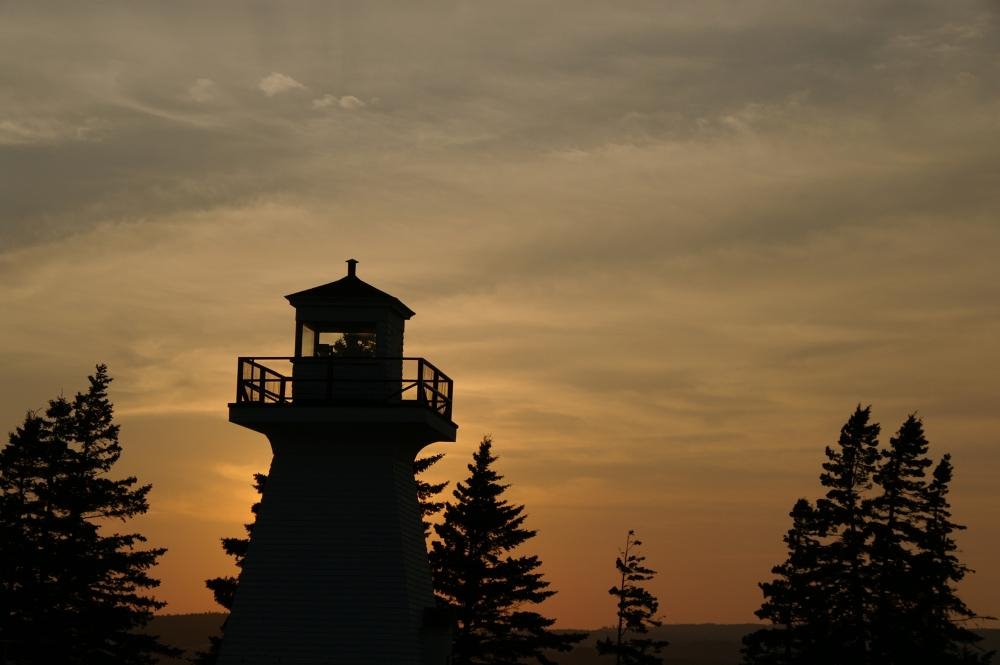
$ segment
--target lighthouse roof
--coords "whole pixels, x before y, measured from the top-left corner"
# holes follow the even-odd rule
[[[405,319],[412,317],[415,313],[397,298],[361,280],[355,273],[357,261],[348,260],[348,275],[338,280],[285,296],[293,306],[297,307],[301,304],[317,305],[374,306],[388,307],[394,310]]]

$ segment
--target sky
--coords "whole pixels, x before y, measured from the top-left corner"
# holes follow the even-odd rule
[[[291,355],[294,313],[282,296],[342,277],[348,257],[359,259],[359,276],[411,306],[405,353],[426,357],[454,379],[458,441],[425,449],[448,454],[429,479],[460,481],[479,439],[491,433],[512,502],[524,503],[546,577],[558,592],[543,608],[562,627],[598,627],[613,621],[614,560],[629,528],[639,532],[666,622],[752,622],[797,497],[817,498],[823,452],[857,404],[871,404],[886,441],[911,412],[923,418],[934,457],[950,451],[957,471],[952,496],[963,560],[977,571],[960,589],[978,613],[1000,615],[1000,408],[1000,6],[993,2],[899,0],[594,2],[189,2],[6,1],[0,9],[0,420],[8,431],[50,398],[82,389],[96,362],[109,363],[125,452],[118,469],[153,484],[150,512],[134,525],[167,551],[156,571],[167,613],[217,610],[202,580],[233,571],[218,538],[240,534],[254,496],[249,477],[270,463],[266,439],[227,422],[238,355]]]

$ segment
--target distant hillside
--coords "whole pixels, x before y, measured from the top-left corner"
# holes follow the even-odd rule
[[[207,650],[209,645],[209,636],[219,634],[221,624],[228,615],[224,613],[204,613],[155,616],[148,628],[148,632],[159,636],[164,643],[183,649],[189,657],[199,652]],[[161,665],[186,665],[188,661],[184,658],[180,659],[166,658],[160,661]]]
[[[669,641],[670,645],[663,651],[664,659],[669,665],[736,665],[739,661],[741,638],[758,627],[752,624],[680,624],[664,626],[651,632],[652,637]],[[611,629],[595,630],[571,652],[559,655],[555,658],[560,665],[609,665],[614,659],[598,656],[594,645],[597,640],[611,635]]]
[[[739,665],[742,636],[762,627],[758,624],[679,624],[665,626],[650,632],[653,637],[671,642],[663,652],[665,665]],[[614,661],[598,656],[594,645],[596,641],[611,634],[609,629],[594,631],[570,653],[560,654],[554,658],[561,665],[608,665]],[[987,650],[1000,650],[1000,629],[979,631],[985,638],[981,645]]]
[[[658,639],[667,639],[671,644],[664,652],[667,665],[738,665],[742,636],[760,627],[753,624],[696,624],[692,625],[666,625],[652,633]],[[158,635],[167,643],[185,650],[190,655],[208,648],[208,636],[217,634],[226,615],[219,613],[168,615],[155,617],[149,628],[150,632]],[[594,647],[596,640],[611,634],[608,629],[594,631],[571,653],[556,655],[555,660],[561,665],[608,665],[609,659],[599,657]],[[1000,651],[1000,629],[981,630],[985,638],[983,647]],[[187,661],[182,659],[163,659],[160,665],[183,665]]]

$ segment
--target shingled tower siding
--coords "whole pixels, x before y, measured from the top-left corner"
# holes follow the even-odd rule
[[[380,663],[419,664],[419,635],[424,608],[434,605],[409,454],[386,446],[339,451],[320,442],[278,444],[233,613],[226,628],[223,663]]]
[[[241,358],[237,402],[230,405],[230,421],[266,434],[275,454],[232,611],[227,624],[220,659],[221,665],[373,665],[444,665],[447,655],[440,614],[428,622],[434,602],[411,461],[422,447],[434,441],[455,441],[456,427],[450,418],[450,390],[447,410],[413,399],[421,383],[391,400],[371,398],[382,393],[357,380],[359,361],[362,366],[370,359],[350,359],[346,379],[329,392],[317,377],[341,375],[342,359],[316,357],[311,348],[302,348],[290,363],[307,366],[311,388],[295,399],[286,385],[286,401],[279,400],[281,379],[266,373],[267,383],[247,379],[251,359]],[[320,330],[361,324],[376,331],[378,352],[369,360],[379,371],[364,376],[388,376],[387,385],[396,390],[412,384],[400,357],[404,322],[414,313],[399,301],[349,274],[345,279],[288,297],[297,312],[297,336],[304,325]],[[294,384],[296,370],[283,380]]]

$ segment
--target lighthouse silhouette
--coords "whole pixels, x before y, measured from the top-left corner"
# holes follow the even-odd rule
[[[293,357],[239,357],[235,402],[229,405],[229,421],[266,435],[274,455],[219,655],[221,665],[408,665],[444,665],[449,658],[449,616],[435,606],[412,464],[417,453],[430,442],[455,441],[457,426],[452,420],[452,380],[428,361],[403,355],[404,324],[415,313],[399,300],[357,277],[357,261],[351,258],[345,278],[286,296],[295,311],[295,352]]]

